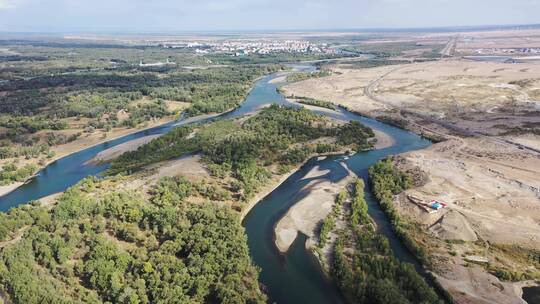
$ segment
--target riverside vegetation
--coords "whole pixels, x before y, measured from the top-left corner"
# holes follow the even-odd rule
[[[319,78],[329,76],[332,74],[328,71],[318,71],[316,72],[298,72],[290,74],[286,77],[286,81],[290,83],[293,82],[297,82],[312,78]]]
[[[428,268],[433,268],[433,262],[430,256],[433,256],[433,251],[442,245],[427,244],[423,241],[426,237],[425,234],[418,225],[413,224],[401,217],[393,205],[393,197],[411,187],[413,183],[411,177],[407,174],[401,171],[395,166],[393,157],[389,157],[370,168],[369,172],[372,188],[380,204],[381,208],[389,218],[395,232],[414,255]],[[490,273],[494,275],[502,281],[509,281],[538,280],[540,277],[540,272],[528,269],[531,265],[540,266],[540,254],[539,250],[513,245],[492,243],[488,245],[493,255],[497,256],[496,260],[489,263],[478,263]],[[479,241],[474,244],[469,244],[473,248],[477,246],[484,250],[486,245],[483,241]],[[452,242],[463,243],[462,241],[448,241],[443,246],[451,246]],[[512,269],[508,264],[508,260],[513,261]],[[518,263],[525,266],[517,268]],[[456,255],[451,250],[450,255]],[[450,295],[446,293],[445,296],[450,298]]]
[[[132,152],[127,153],[112,164],[108,177],[101,179],[88,178],[67,190],[51,205],[33,202],[0,214],[0,287],[13,303],[263,303],[267,300],[257,284],[258,269],[252,265],[239,215],[226,201],[231,200],[246,201],[273,173],[282,173],[314,154],[343,149],[366,148],[370,145],[368,139],[373,135],[370,129],[358,123],[339,125],[329,119],[306,110],[274,105],[246,119],[220,121],[189,127],[179,127]],[[210,181],[190,181],[180,176],[162,178],[155,185],[135,190],[121,186],[123,181],[130,178],[117,173],[135,173],[146,165],[194,152],[200,152],[213,176],[231,183],[227,187],[216,186]]]
[[[311,98],[303,97],[293,97],[297,102],[302,104],[309,105],[326,108],[333,110],[335,110],[336,106],[332,103],[327,101],[319,100]]]
[[[238,215],[229,208],[206,202],[195,204],[186,203],[185,198],[196,192],[196,186],[182,179],[160,181],[148,195],[126,190],[113,191],[104,189],[101,183],[88,178],[66,191],[51,210],[36,203],[19,207],[1,215],[0,237],[16,234],[22,235],[20,240],[0,250],[0,281],[3,289],[14,303],[194,303],[208,302],[229,303],[264,303],[265,297],[259,290],[257,280],[258,270],[251,264],[244,233]]]
[[[113,162],[104,179],[87,178],[60,195],[53,203],[32,202],[0,214],[0,288],[4,297],[14,303],[262,303],[267,300],[257,282],[258,270],[250,261],[245,235],[237,212],[273,175],[287,172],[313,155],[347,150],[363,150],[371,147],[372,130],[356,122],[340,125],[306,110],[281,107],[275,105],[249,118],[214,122],[210,124],[180,127]],[[25,45],[10,46],[20,54],[0,61],[0,122],[1,132],[0,157],[6,161],[12,158],[52,158],[51,147],[78,140],[81,136],[99,130],[107,132],[114,128],[139,126],[149,120],[173,116],[180,113],[168,106],[170,101],[187,103],[186,116],[225,111],[236,106],[242,101],[256,78],[283,68],[273,64],[284,60],[280,55],[238,58],[214,56],[195,56],[186,52],[147,47],[122,47],[115,45]],[[135,190],[123,187],[121,182],[152,164],[191,153],[200,153],[213,178],[224,182],[191,181],[179,176],[163,178],[154,185]],[[376,296],[369,293],[373,286],[412,300],[428,298],[429,294],[408,270],[390,262],[388,282],[370,274],[370,285],[361,285],[354,294],[364,300]],[[36,171],[34,167],[9,164],[4,167],[2,178],[7,181],[20,180]],[[349,215],[352,223],[366,227],[365,207],[359,199]],[[171,60],[177,64],[157,67],[137,65],[142,56],[145,62]],[[342,212],[347,194],[343,192],[333,214]],[[357,265],[344,264],[352,274],[359,274]],[[202,65],[205,69],[184,69],[181,65]],[[376,258],[393,262],[389,252]],[[239,209],[229,207],[228,201],[238,202]],[[335,222],[328,221],[327,232],[335,228]],[[232,66],[209,66],[213,63],[226,63]],[[407,285],[398,285],[398,279],[406,279]],[[317,73],[308,77],[325,76]]]
[[[211,61],[191,52],[143,46],[133,47],[84,43],[46,43],[34,41],[15,41],[11,45],[8,39],[2,45],[18,55],[0,56],[0,165],[17,161],[22,165],[33,164],[37,169],[47,163],[58,153],[64,154],[75,151],[79,147],[89,145],[132,128],[139,128],[178,118],[181,112],[188,116],[211,113],[220,113],[236,107],[244,100],[255,80],[264,75],[284,68],[270,61],[266,64],[253,64],[233,63],[229,66],[211,66]],[[167,60],[174,63],[161,66],[140,66],[139,61],[152,63]],[[203,68],[185,69],[184,65],[199,66]],[[10,179],[3,178],[1,182],[6,183]],[[58,148],[67,144],[70,148]]]
[[[369,169],[369,175],[373,191],[383,211],[389,219],[396,234],[420,261],[425,265],[429,267],[432,263],[426,251],[421,245],[417,243],[413,235],[417,228],[410,225],[407,221],[403,220],[393,206],[393,199],[394,195],[398,194],[411,187],[412,183],[411,177],[397,169],[393,164],[393,158],[390,157],[377,163]]]
[[[374,223],[368,213],[368,206],[364,198],[364,183],[360,178],[350,185],[349,190],[345,190],[337,195],[333,211],[323,223],[321,230],[320,247],[325,247],[330,231],[335,230],[338,236],[333,247],[333,262],[331,266],[331,273],[336,280],[340,288],[353,303],[444,303],[416,271],[412,265],[400,262],[394,257],[387,239],[382,235],[376,232]],[[338,230],[336,223],[337,219],[344,222]]]
[[[21,148],[10,150],[10,143],[14,143],[21,147],[45,145],[50,146],[76,140],[77,136],[70,137],[59,131],[70,129],[76,124],[86,133],[97,129],[108,130],[117,127],[135,127],[147,121],[177,114],[169,109],[165,101],[176,101],[189,103],[190,107],[184,112],[189,116],[210,113],[219,113],[235,107],[243,101],[254,79],[279,68],[274,66],[243,67],[228,67],[189,71],[176,70],[164,72],[148,72],[138,71],[128,72],[89,73],[82,75],[46,76],[25,80],[16,80],[0,86],[0,91],[6,92],[0,96],[0,126],[7,130],[3,134],[4,141],[1,156],[5,158],[16,156]],[[51,134],[43,138],[36,133],[45,129]]]
[[[113,162],[108,174],[131,173],[149,164],[174,158],[189,153],[202,153],[203,159],[213,175],[223,180],[231,180],[230,188],[236,197],[244,201],[250,199],[258,188],[272,175],[272,171],[279,173],[287,172],[291,167],[307,159],[310,155],[333,152],[347,148],[357,150],[369,149],[372,145],[369,139],[374,136],[372,130],[357,122],[352,122],[339,126],[329,119],[302,108],[297,109],[273,105],[241,123],[233,120],[220,121],[200,126],[186,126],[177,128],[165,135],[143,146],[136,151],[126,153]]]

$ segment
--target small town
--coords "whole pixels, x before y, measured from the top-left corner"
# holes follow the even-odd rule
[[[330,47],[328,43],[315,43],[304,40],[270,40],[266,41],[256,40],[252,41],[246,40],[228,40],[226,41],[203,42],[193,41],[173,41],[160,43],[160,46],[167,48],[180,48],[193,49],[197,53],[203,54],[218,53],[227,53],[239,56],[253,54],[288,53],[311,54],[336,54],[341,50]]]
[[[481,49],[477,49],[476,52],[478,54],[514,54],[523,55],[536,54],[540,54],[540,48],[483,48]]]
[[[90,303],[95,304],[297,304],[540,304],[540,14],[540,0],[429,1],[413,0],[332,1],[328,0],[180,0],[131,1],[127,0],[0,0],[0,304]]]

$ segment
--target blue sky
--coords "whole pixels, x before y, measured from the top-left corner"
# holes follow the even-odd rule
[[[506,24],[523,24],[540,23],[540,0],[332,0],[145,0],[0,0],[0,31],[43,32],[102,32],[106,31],[127,32],[184,31],[245,30],[336,29],[395,27],[419,27]]]

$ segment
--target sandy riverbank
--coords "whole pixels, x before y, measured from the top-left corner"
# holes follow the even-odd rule
[[[154,135],[150,135],[129,141],[99,152],[96,156],[87,162],[86,164],[96,165],[97,164],[109,162],[117,158],[124,153],[137,150],[140,146],[144,145],[155,139],[165,134],[156,134]],[[191,117],[187,119],[183,120],[174,126],[182,125],[199,122],[205,120],[217,117],[223,113],[216,113],[214,114],[207,114]],[[247,115],[252,115],[257,112],[255,111],[245,114]]]
[[[63,145],[57,146],[52,149],[55,153],[54,157],[51,158],[37,170],[36,174],[49,165],[62,158],[81,151],[106,142],[115,140],[115,139],[135,133],[160,126],[169,123],[176,118],[170,118],[157,120],[150,123],[145,128],[122,128],[110,131],[107,138],[103,138],[101,135],[95,134],[89,134],[85,137]],[[23,182],[17,182],[4,186],[0,186],[0,196],[6,195],[20,187],[33,178],[36,175],[33,175]],[[123,149],[129,149],[131,145],[127,145]],[[98,162],[91,163],[89,160],[88,164],[97,164]],[[122,153],[117,155],[112,151],[109,152],[118,156]],[[104,157],[112,157],[105,154]],[[31,159],[30,162],[34,163]]]
[[[143,128],[123,128],[115,130],[109,132],[107,139],[95,134],[55,148],[55,156],[47,161],[44,165],[40,166],[38,172],[52,163],[62,158],[103,143],[108,142],[135,133],[168,124],[176,119],[170,117],[166,119],[155,120]],[[105,162],[113,160],[125,152],[135,150],[140,146],[161,135],[151,135],[123,143],[105,150],[99,153],[92,159],[85,164],[95,165],[101,162]],[[193,123],[216,117],[224,113],[215,113],[213,114],[207,114],[191,117],[182,121],[176,125]],[[19,182],[4,186],[0,186],[0,196],[8,194],[24,184],[26,182]],[[32,176],[27,181],[34,177]]]
[[[100,144],[118,139],[119,138],[135,133],[164,125],[177,119],[177,117],[170,117],[151,121],[145,126],[140,128],[124,128],[114,129],[107,133],[105,138],[102,133],[95,132],[72,142],[62,145],[60,145],[54,148],[55,155],[44,167],[53,162],[59,159],[69,155]]]
[[[286,75],[282,75],[275,78],[269,81],[269,83],[274,84],[278,84],[285,83],[287,79],[287,73]]]
[[[173,118],[166,119],[156,120],[154,122],[150,123],[145,127],[136,129],[130,128],[124,128],[117,130],[109,131],[109,137],[105,138],[101,136],[89,136],[64,145],[57,146],[53,150],[55,153],[54,157],[50,158],[44,165],[40,165],[36,173],[36,174],[49,165],[60,159],[94,146],[126,136],[135,133],[156,127],[169,123],[175,119]],[[36,175],[33,175],[24,182],[18,182],[3,186],[0,186],[0,196],[6,195],[20,187],[33,178]],[[32,159],[29,163],[35,163]]]
[[[349,173],[337,182],[333,182],[325,179],[324,176],[330,171],[326,170],[322,170],[317,166],[307,173],[304,179],[312,179],[300,192],[307,191],[307,195],[291,207],[287,212],[277,223],[274,228],[275,238],[275,244],[280,252],[285,253],[296,239],[299,232],[304,234],[309,237],[306,246],[309,250],[316,243],[317,227],[321,222],[331,211],[334,204],[335,197],[347,184],[351,182],[355,175],[343,163],[341,164]]]
[[[0,186],[0,196],[6,195],[7,194],[13,191],[25,183],[23,182],[16,182],[11,184],[3,186]]]
[[[141,146],[146,144],[156,138],[160,137],[162,134],[157,134],[153,135],[150,135],[136,139],[123,143],[102,151],[95,155],[96,156],[84,164],[96,165],[114,160],[124,153],[137,150]]]
[[[110,141],[135,133],[164,125],[176,120],[178,118],[172,118],[157,120],[149,124],[144,128],[120,130],[112,133],[110,138],[102,139],[96,142],[87,141],[83,144],[81,144],[75,149],[66,149],[65,153],[62,153],[54,158],[47,165],[61,158],[88,148]],[[126,152],[137,145],[138,143],[151,140],[154,135],[150,135],[121,144],[103,151],[101,155],[110,158],[109,161],[120,155],[122,151]],[[228,112],[199,115],[185,119],[173,125],[175,126],[193,123],[213,118]],[[119,146],[122,148],[114,149]],[[145,138],[145,141],[140,139]],[[159,135],[155,135],[156,138]]]
[[[298,171],[307,161],[305,161],[288,172],[282,175],[273,176],[270,181],[266,183],[248,203],[242,210],[240,214],[240,219],[243,220],[244,218],[254,206],[262,200],[276,189],[292,175]]]
[[[174,126],[185,125],[187,124],[199,122],[207,119],[211,119],[230,112],[235,110],[237,108],[234,108],[229,110],[222,113],[218,113],[204,114],[191,117],[182,120],[175,124]]]
[[[395,140],[391,136],[384,132],[378,130],[372,129],[375,134],[376,142],[374,146],[375,149],[382,149],[390,147],[394,145],[395,144]]]
[[[535,262],[526,258],[525,250],[538,250],[540,246],[539,230],[540,212],[539,156],[532,151],[503,142],[500,134],[513,129],[503,139],[534,147],[538,146],[539,137],[526,133],[527,129],[539,124],[539,115],[532,115],[539,96],[540,65],[467,62],[452,60],[446,61],[360,69],[348,69],[343,66],[333,67],[340,72],[328,77],[308,80],[288,85],[283,88],[287,95],[310,97],[332,102],[371,117],[394,121],[417,133],[430,132],[449,139],[423,150],[406,153],[400,157],[400,168],[424,180],[414,188],[406,192],[427,201],[440,200],[449,205],[444,210],[430,214],[413,204],[403,195],[396,198],[396,209],[420,230],[414,235],[435,262],[432,269],[444,288],[459,301],[470,303],[522,303],[519,293],[514,291],[515,285],[499,279],[482,267],[470,266],[466,259],[472,253],[489,261],[490,266],[522,273],[536,273],[540,270]],[[492,136],[459,136],[460,132],[451,126]]]
[[[248,204],[241,213],[241,218],[242,220],[256,204],[261,200],[268,195],[278,187],[284,182],[293,174],[297,172],[307,161],[314,157],[318,157],[317,155],[313,155],[307,160],[300,164],[293,169],[287,173],[283,175],[275,176],[257,193],[253,199],[250,200]],[[393,145],[396,141],[389,135],[381,131],[375,130],[374,131],[377,142],[373,149],[382,149],[387,148]],[[345,153],[345,151],[341,151],[334,153],[331,155],[340,155]],[[316,107],[314,108],[321,109]],[[326,110],[333,111],[328,109]]]

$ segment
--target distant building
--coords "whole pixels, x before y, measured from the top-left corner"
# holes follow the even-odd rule
[[[140,60],[139,67],[155,67],[169,65],[176,65],[176,63],[174,62],[169,62],[171,61],[167,58],[166,62],[162,62],[148,63],[143,63],[143,60]]]

